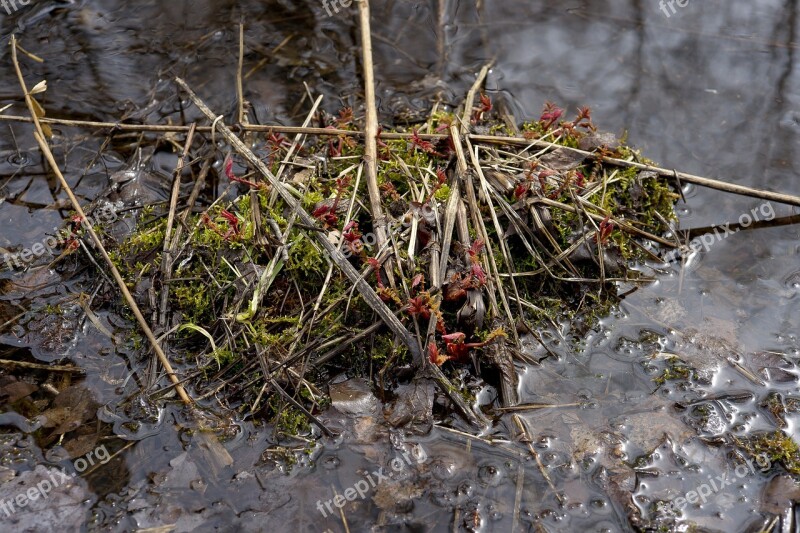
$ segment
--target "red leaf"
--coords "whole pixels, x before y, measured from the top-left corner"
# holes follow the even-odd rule
[[[485,273],[482,267],[479,263],[473,263],[471,270],[472,275],[479,280],[480,284],[485,284],[487,278]]]
[[[450,359],[448,356],[440,354],[437,345],[433,342],[431,342],[428,347],[428,353],[430,362],[435,365],[440,366],[445,362]]]
[[[316,218],[320,220],[325,220],[325,215],[329,214],[330,210],[331,210],[330,206],[326,205],[322,205],[315,209],[312,213],[312,217]]]
[[[253,188],[262,188],[264,184],[255,183],[238,177],[234,174],[232,169],[233,163],[232,159],[230,155],[228,155],[225,160],[224,165],[224,171],[229,180],[245,184]]]
[[[466,336],[463,332],[456,332],[441,336],[445,340],[447,344],[463,342]]]
[[[476,239],[472,244],[468,252],[473,261],[476,261],[478,256],[485,246],[484,240],[480,239]]]
[[[424,319],[429,319],[431,315],[431,311],[428,305],[427,299],[421,296],[409,299],[408,305],[406,309],[411,316],[420,316]]]
[[[418,130],[414,129],[412,133],[411,141],[412,145],[418,147],[427,153],[435,153],[435,148],[432,143],[421,138],[418,133]]]
[[[521,183],[515,188],[514,192],[514,196],[518,201],[528,195],[530,185],[527,183]]]

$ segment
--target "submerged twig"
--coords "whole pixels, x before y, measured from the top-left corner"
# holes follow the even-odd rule
[[[36,112],[36,106],[24,80],[17,57],[16,46],[16,37],[12,36],[11,42],[12,52],[12,59],[20,85],[24,93],[26,102],[35,127],[34,136],[51,168],[69,198],[73,208],[81,219],[81,223],[94,242],[112,273],[115,280],[141,328],[151,345],[169,378],[175,385],[176,390],[183,403],[192,404],[191,399],[185,391],[166,356],[130,292],[124,280],[105,249],[101,240],[88,220],[77,198],[59,168],[45,138],[45,134]]]
[[[86,371],[78,367],[65,366],[40,364],[14,360],[0,359],[0,365],[5,366],[15,366],[23,368],[53,372],[63,372],[80,374],[84,374]]]

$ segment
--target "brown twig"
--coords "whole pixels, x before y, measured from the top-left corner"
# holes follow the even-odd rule
[[[34,136],[38,143],[51,169],[69,198],[73,208],[81,219],[83,227],[90,236],[109,268],[126,301],[130,307],[143,332],[147,338],[170,379],[175,385],[176,391],[183,402],[187,404],[193,403],[181,384],[170,363],[147,323],[121,275],[106,251],[101,240],[88,220],[78,200],[60,170],[46,140],[42,126],[36,114],[33,98],[29,92],[19,65],[16,49],[16,37],[12,36],[11,42],[12,52],[12,59],[20,85],[24,93],[26,102],[35,128]]]
[[[366,112],[365,137],[365,151],[364,160],[367,172],[366,178],[373,224],[377,238],[378,248],[383,249],[387,243],[386,219],[383,210],[377,174],[378,156],[377,150],[378,120],[376,103],[370,18],[370,9],[369,0],[358,1],[360,17],[362,62],[364,81]],[[394,286],[394,279],[391,261],[387,261],[384,269],[391,286]]]
[[[40,364],[14,360],[0,359],[0,365],[9,366],[16,366],[24,368],[54,372],[67,372],[71,373],[84,374],[86,371],[78,367]]]
[[[243,72],[244,50],[244,24],[240,23],[239,26],[239,51],[236,82],[238,107],[238,123],[242,125],[245,121],[245,104],[243,90]]]
[[[162,287],[161,294],[159,316],[159,327],[166,327],[166,310],[168,301],[169,289],[169,284],[172,272],[172,257],[177,243],[173,242],[172,233],[180,190],[181,180],[181,175],[185,166],[187,157],[194,139],[195,130],[196,124],[192,124],[192,128],[189,132],[187,136],[183,152],[176,166],[175,175],[172,191],[163,246],[163,252],[161,260]]]
[[[600,162],[625,168],[636,168],[640,170],[653,172],[664,178],[676,178],[683,181],[722,191],[761,199],[770,200],[790,205],[800,206],[800,196],[778,193],[749,187],[685,173],[641,163],[608,157],[599,156],[595,153],[568,147],[544,141],[515,137],[497,137],[482,135],[469,135],[470,140],[479,143],[502,144],[511,144],[564,150],[585,156],[587,158],[595,158]]]

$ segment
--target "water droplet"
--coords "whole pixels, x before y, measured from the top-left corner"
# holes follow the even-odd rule
[[[456,494],[465,498],[471,498],[474,492],[474,487],[470,481],[466,480],[459,485],[457,489]]]
[[[29,154],[25,152],[20,152],[18,153],[12,153],[7,159],[8,162],[15,167],[22,168],[26,166],[31,163],[31,158]]]
[[[606,503],[604,500],[600,499],[595,499],[590,502],[591,506],[597,509],[602,509],[606,507]]]
[[[341,460],[335,456],[329,456],[324,458],[322,462],[323,467],[327,470],[332,470],[336,468],[341,464]]]
[[[491,464],[480,466],[478,473],[478,478],[481,482],[491,486],[498,486],[502,482],[503,476],[501,469]]]
[[[62,461],[66,460],[70,458],[69,452],[61,446],[56,446],[48,450],[45,454],[45,458],[49,461],[54,463],[58,463]]]
[[[787,287],[794,291],[800,291],[800,270],[793,272],[785,278],[784,283]]]
[[[434,477],[440,480],[451,479],[457,470],[456,465],[451,461],[437,459],[430,463],[431,472]]]

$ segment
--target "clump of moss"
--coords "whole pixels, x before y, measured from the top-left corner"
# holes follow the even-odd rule
[[[274,429],[276,433],[282,433],[287,436],[308,435],[311,429],[308,419],[300,410],[283,400],[279,395],[276,394],[270,397],[267,406],[267,410],[274,425]]]
[[[739,446],[755,457],[764,454],[769,459],[770,463],[779,463],[790,473],[794,475],[800,475],[800,448],[794,439],[780,431],[776,431],[771,433],[764,433],[742,440],[738,442]]]
[[[671,356],[666,359],[666,367],[659,376],[652,379],[657,385],[664,385],[667,381],[682,380],[686,380],[694,376],[694,370],[677,356]]]
[[[208,210],[187,216],[183,229],[188,245],[179,251],[168,287],[170,317],[197,327],[181,338],[185,364],[201,364],[199,390],[218,388],[226,406],[244,413],[256,404],[281,435],[302,435],[310,429],[305,415],[272,390],[262,399],[265,372],[312,413],[325,403],[314,381],[342,371],[352,376],[372,376],[389,390],[399,382],[395,370],[412,362],[410,351],[385,329],[377,328],[368,335],[358,335],[375,324],[375,312],[355,291],[352,282],[331,265],[316,237],[322,235],[336,245],[410,331],[424,332],[429,320],[435,321],[436,334],[424,348],[431,362],[443,367],[460,396],[471,398],[467,351],[482,349],[499,328],[515,328],[489,299],[489,287],[503,287],[526,305],[518,318],[537,325],[569,320],[576,340],[617,304],[617,280],[639,280],[628,263],[646,258],[639,236],[615,226],[615,222],[656,234],[666,230],[676,196],[663,181],[631,168],[618,168],[603,162],[599,156],[644,160],[622,141],[592,148],[597,155],[583,158],[570,168],[552,169],[541,154],[534,157],[522,147],[487,148],[478,158],[504,157],[501,165],[484,161],[486,168],[503,168],[512,187],[486,190],[478,172],[473,181],[477,201],[466,196],[467,175],[458,177],[467,215],[456,232],[444,265],[445,283],[435,295],[427,276],[441,238],[444,207],[454,193],[455,150],[450,139],[424,136],[448,131],[456,115],[436,111],[419,127],[394,129],[406,138],[380,138],[377,175],[383,211],[387,216],[394,260],[380,265],[376,233],[366,197],[364,176],[357,171],[365,150],[356,137],[341,134],[312,140],[302,148],[303,171],[281,177],[314,220],[314,227],[300,224],[285,202],[265,184],[234,175],[231,163],[223,172],[243,194],[233,199],[205,198]],[[159,291],[163,244],[167,223],[163,207],[152,207],[129,237],[112,250],[112,257],[148,312],[152,313],[153,291]],[[563,111],[549,103],[539,119],[522,124],[524,136],[568,148],[583,147],[598,135],[587,108],[580,109],[576,118],[567,121]],[[495,135],[510,135],[509,128],[492,111],[492,104],[484,95],[472,116],[474,126]],[[279,135],[268,136],[262,158],[276,171],[290,144]],[[359,129],[351,109],[345,109],[328,124],[347,132]],[[525,232],[534,226],[531,209],[543,206],[550,212],[546,231]],[[688,376],[688,370],[671,360],[660,381]],[[468,321],[465,300],[482,309],[481,321]],[[337,349],[338,357],[315,366],[316,358]],[[578,258],[579,243],[590,251]]]

